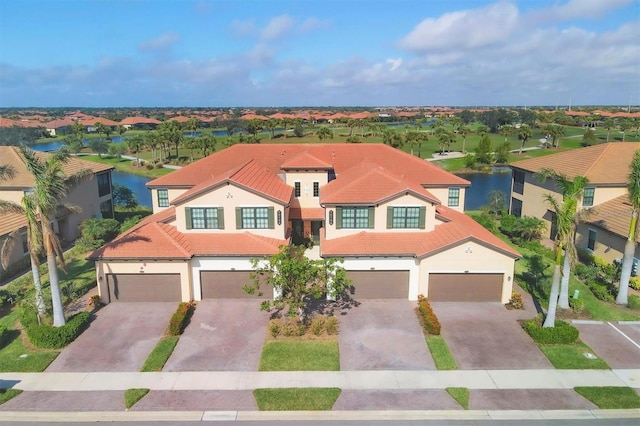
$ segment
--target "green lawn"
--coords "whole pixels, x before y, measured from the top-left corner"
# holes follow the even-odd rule
[[[278,389],[268,388],[256,389],[253,393],[260,411],[269,411],[324,410],[331,410],[334,404],[342,391],[337,388],[282,388]]]
[[[18,317],[18,312],[15,310],[0,319],[0,324],[5,325],[12,331],[12,341],[8,344],[0,349],[0,372],[39,372],[44,371],[47,367],[58,355],[60,351],[54,350],[50,350],[38,349],[26,346],[23,341],[18,330],[13,329]]]
[[[131,408],[134,404],[144,397],[150,390],[146,388],[133,388],[131,389],[127,389],[124,396],[125,400],[125,405],[127,409]]]
[[[179,336],[165,336],[157,343],[153,350],[149,355],[141,369],[142,372],[147,372],[162,371],[162,369],[172,353],[179,340]]]
[[[591,359],[584,356],[584,353],[593,353],[592,349],[587,345],[581,342],[577,342],[572,344],[539,345],[540,349],[544,353],[555,368],[560,369],[609,369],[608,364],[599,358],[595,359]]]
[[[340,367],[338,343],[337,340],[307,340],[287,339],[285,340],[271,340],[266,342],[262,352],[259,369],[261,371],[339,371]]]
[[[156,168],[149,170],[145,166],[137,167],[132,166],[132,160],[120,158],[104,156],[100,158],[96,155],[87,155],[85,156],[79,157],[84,160],[106,164],[114,166],[116,170],[150,178],[154,178],[162,176],[172,172],[174,169],[162,168]]]
[[[469,399],[470,393],[468,388],[460,387],[450,387],[446,388],[446,392],[454,399],[460,404],[460,406],[467,410],[469,409]]]
[[[640,408],[640,396],[632,388],[626,387],[576,387],[574,390],[602,409],[625,409]]]
[[[457,366],[456,362],[443,337],[441,336],[430,336],[427,337],[426,341],[435,363],[437,370],[456,370]]]
[[[17,389],[0,389],[0,405],[4,404],[6,402],[22,393],[22,391]]]

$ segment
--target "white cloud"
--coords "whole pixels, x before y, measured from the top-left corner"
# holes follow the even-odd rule
[[[456,48],[473,48],[486,46],[505,41],[517,27],[519,16],[518,10],[513,4],[501,2],[493,4],[483,8],[447,13],[436,19],[432,18],[425,19],[412,30],[400,43],[401,47],[414,51],[442,50]]]
[[[173,31],[168,31],[153,39],[142,42],[138,45],[138,49],[142,52],[154,51],[165,50],[167,49],[180,40],[180,35]]]
[[[400,58],[394,59],[390,58],[388,59],[387,59],[386,63],[390,65],[390,71],[394,71],[398,69],[402,64],[402,58]]]
[[[271,19],[262,31],[261,34],[261,38],[265,40],[273,40],[282,37],[286,35],[293,29],[294,25],[294,21],[290,16],[285,14]]]
[[[563,21],[582,18],[601,18],[609,11],[617,9],[631,4],[635,0],[571,0],[561,5],[555,5],[539,12],[551,20],[558,20]]]

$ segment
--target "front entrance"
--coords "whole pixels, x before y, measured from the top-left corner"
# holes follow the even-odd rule
[[[314,244],[319,244],[320,240],[320,229],[321,229],[323,225],[323,221],[311,221],[311,233]]]
[[[314,244],[319,244],[320,240],[320,230],[323,226],[323,220],[317,220],[305,221],[301,219],[291,219],[292,233],[291,235],[293,244],[297,245],[301,245],[305,244],[307,239],[311,238]]]
[[[300,219],[291,219],[292,228],[292,232],[291,237],[294,245],[302,245],[304,242],[304,222]]]

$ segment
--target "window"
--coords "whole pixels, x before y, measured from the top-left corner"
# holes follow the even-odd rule
[[[187,225],[187,229],[224,229],[224,215],[222,207],[193,207],[189,208],[185,208],[186,219]]]
[[[597,233],[595,230],[589,229],[588,240],[587,248],[593,251],[595,249],[595,245],[596,241]]]
[[[112,200],[106,200],[100,204],[100,209],[103,220],[105,218],[113,218],[113,211]]]
[[[522,201],[518,199],[512,197],[511,202],[511,214],[516,217],[521,217],[522,215]]]
[[[525,175],[524,171],[518,170],[514,170],[513,173],[513,192],[520,194],[523,194]]]
[[[236,229],[275,229],[274,218],[274,207],[240,207],[236,209]]]
[[[374,212],[373,207],[339,207],[336,209],[337,213],[337,222],[336,227],[338,228],[353,229],[374,228]]]
[[[458,188],[449,188],[448,201],[448,206],[451,207],[458,207],[459,205],[460,189]]]
[[[314,183],[313,181],[313,197],[319,197],[320,186],[319,182],[315,181]]]
[[[101,197],[107,195],[111,193],[110,173],[102,173],[97,176],[99,195]]]
[[[300,197],[301,195],[301,183],[299,182],[295,182],[294,185],[294,194],[296,198]]]
[[[583,197],[583,201],[582,203],[584,207],[589,207],[593,206],[594,200],[595,188],[585,188]]]
[[[157,198],[158,206],[161,207],[169,207],[169,203],[168,190],[166,189],[158,189],[157,192]]]
[[[425,221],[426,207],[387,207],[387,228],[403,228],[424,229],[425,225]]]

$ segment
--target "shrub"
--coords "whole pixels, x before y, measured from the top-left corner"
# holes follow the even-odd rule
[[[610,291],[609,287],[597,281],[588,281],[587,286],[596,298],[605,301],[610,302],[614,302],[614,297]]]
[[[325,326],[325,330],[328,335],[337,335],[339,331],[339,322],[337,318],[333,316],[330,316],[326,318],[324,326]]]
[[[145,166],[147,170],[152,170],[156,167],[153,164],[147,163]]]
[[[479,214],[471,213],[468,215],[473,218],[477,222],[485,228],[495,234],[499,232],[498,226],[496,220],[490,215],[486,211]]]
[[[162,163],[156,163],[155,166],[156,169],[162,169],[164,167]]]
[[[434,335],[440,335],[441,325],[431,306],[427,299],[422,295],[418,295],[418,310],[422,319],[423,327],[429,334]]]
[[[529,241],[523,241],[520,245],[524,248],[532,251],[538,255],[542,256],[542,257],[550,259],[554,259],[554,253],[553,249],[545,246],[538,240],[533,240]]]
[[[594,265],[595,261],[595,258],[591,251],[581,248],[577,248],[577,252],[578,258],[582,263],[588,266],[593,265]]]
[[[574,313],[580,313],[584,310],[585,304],[584,306],[584,302],[582,299],[578,299],[570,298],[569,303],[569,304],[572,309]]]
[[[594,267],[581,263],[577,263],[574,268],[574,272],[577,277],[583,281],[588,280],[595,280],[597,277],[597,271]]]
[[[316,335],[317,336],[321,335],[325,328],[325,317],[319,316],[314,316],[311,321],[309,328],[312,334]]]
[[[282,330],[281,329],[281,325],[279,321],[280,320],[271,320],[268,327],[270,335],[275,338],[279,336]]]
[[[579,336],[579,332],[573,325],[561,320],[555,320],[555,327],[543,328],[542,325],[542,316],[539,315],[535,318],[523,322],[522,325],[523,329],[529,334],[536,343],[545,344],[570,344],[576,342]]]
[[[47,325],[32,325],[26,329],[29,340],[33,345],[42,348],[58,349],[66,346],[78,337],[87,327],[91,319],[89,312],[80,312],[70,318],[64,326],[59,327],[55,327]]]
[[[628,298],[628,307],[631,309],[636,310],[640,310],[640,296],[634,295],[629,295]]]
[[[194,304],[189,302],[181,302],[178,306],[177,310],[172,316],[170,320],[169,325],[166,332],[166,335],[177,336],[182,334],[193,312]]]
[[[512,295],[509,301],[508,305],[509,305],[515,309],[524,309],[524,305],[522,295],[516,291],[512,291]]]
[[[629,287],[630,287],[636,290],[640,290],[640,278],[632,276],[629,280]],[[1,301],[1,296],[0,299]]]

